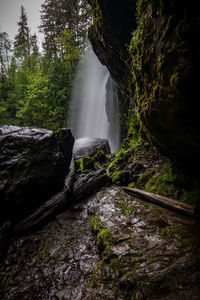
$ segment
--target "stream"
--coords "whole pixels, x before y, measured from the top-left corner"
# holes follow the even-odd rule
[[[86,299],[174,299],[199,299],[200,291],[200,251],[199,224],[195,219],[186,218],[154,205],[146,203],[132,196],[126,194],[121,188],[114,186],[101,188],[102,189],[89,198],[81,202],[77,203],[50,222],[42,229],[29,235],[13,240],[5,262],[0,265],[1,293],[1,299],[42,299],[67,299],[71,300]]]

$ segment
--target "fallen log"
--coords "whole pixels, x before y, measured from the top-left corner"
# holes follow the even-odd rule
[[[122,187],[124,191],[132,195],[141,199],[168,209],[191,217],[195,217],[196,216],[195,209],[193,206],[176,200],[159,195],[142,190],[134,188],[132,188]]]

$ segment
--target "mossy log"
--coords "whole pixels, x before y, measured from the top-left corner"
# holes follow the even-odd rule
[[[131,188],[123,187],[123,190],[128,193],[143,200],[156,204],[163,207],[174,211],[191,217],[195,217],[196,215],[195,208],[192,206],[188,204],[177,201],[173,199],[169,198],[142,190],[134,188]]]

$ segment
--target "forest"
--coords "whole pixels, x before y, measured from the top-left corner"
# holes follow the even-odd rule
[[[41,8],[41,19],[40,30],[44,35],[44,39],[42,49],[39,48],[36,34],[31,35],[26,10],[22,5],[17,25],[17,34],[12,42],[6,32],[0,32],[0,125],[8,124],[23,126],[34,126],[56,130],[67,124],[70,107],[70,93],[77,63],[83,54],[86,47],[87,30],[91,20],[91,10],[87,1],[58,1],[46,0]]]

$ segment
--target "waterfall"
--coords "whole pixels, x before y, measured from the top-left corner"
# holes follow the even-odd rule
[[[114,93],[114,82],[111,78],[107,68],[100,63],[93,51],[89,48],[88,52],[79,64],[73,87],[71,103],[72,103],[70,118],[70,127],[75,138],[76,139],[85,137],[94,138],[103,138],[108,139],[110,146],[112,152],[116,152],[119,148],[119,128],[118,105],[117,92]]]

